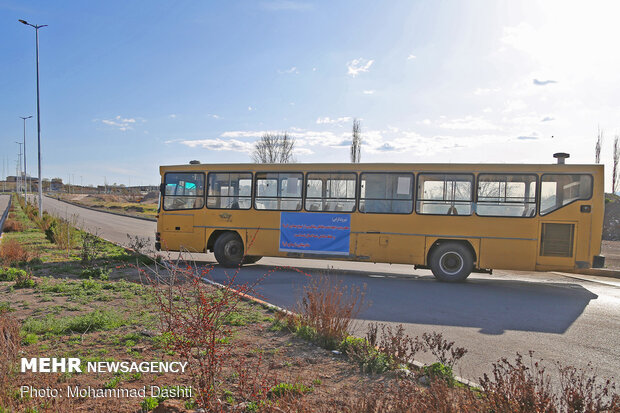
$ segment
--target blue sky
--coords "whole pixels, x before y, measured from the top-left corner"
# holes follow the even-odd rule
[[[285,0],[243,1],[0,1],[0,157],[13,175],[23,124],[19,116],[35,115],[35,30],[16,22],[20,19],[49,26],[40,30],[41,114],[44,175],[86,184],[119,183],[158,183],[158,166],[198,159],[203,163],[249,162],[252,145],[265,131],[288,131],[297,141],[298,162],[348,162],[352,118],[361,119],[364,142],[362,162],[472,162],[549,163],[555,151],[571,152],[570,163],[591,163],[598,125],[605,133],[602,159],[610,166],[613,136],[620,133],[620,57],[616,42],[620,37],[619,2],[449,1],[325,1]],[[28,170],[36,176],[36,120],[27,122]]]

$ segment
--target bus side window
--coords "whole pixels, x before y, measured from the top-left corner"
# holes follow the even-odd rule
[[[413,173],[361,173],[360,196],[360,212],[367,213],[387,213],[408,214],[412,212],[413,208]]]
[[[306,201],[305,210],[310,211],[349,212],[355,211],[355,199],[356,173],[308,173],[306,184]]]
[[[416,206],[416,212],[420,214],[447,215],[471,215],[473,211],[473,184],[474,178],[472,174],[453,174],[431,173],[422,173],[418,175],[418,188]]]

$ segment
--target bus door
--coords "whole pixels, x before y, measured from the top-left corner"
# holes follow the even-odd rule
[[[204,173],[185,173],[169,172],[165,174],[162,190],[163,199],[162,208],[159,214],[159,223],[158,228],[161,238],[161,248],[165,250],[187,250],[191,252],[202,252],[205,248],[205,230],[200,222],[204,217],[204,203],[205,195],[204,191],[205,181]]]

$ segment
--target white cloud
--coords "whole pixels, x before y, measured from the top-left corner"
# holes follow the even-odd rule
[[[471,116],[467,116],[463,118],[457,118],[442,122],[439,127],[446,129],[461,130],[496,130],[501,128],[493,124],[484,118]]]
[[[347,67],[348,71],[347,74],[353,77],[355,77],[359,74],[363,72],[368,72],[370,68],[374,62],[374,60],[369,60],[362,58],[358,58],[360,59],[355,59],[347,63]]]
[[[298,71],[297,67],[294,66],[290,68],[285,70],[278,70],[278,73],[281,74],[299,74],[299,69]]]
[[[409,54],[407,58],[407,60],[411,60],[416,59],[416,56],[413,54]]]
[[[256,109],[255,108],[251,106],[248,106],[248,111],[252,111]]]
[[[480,96],[481,95],[487,95],[492,93],[496,93],[500,91],[500,88],[478,88],[473,92],[475,96],[476,95]]]
[[[368,95],[373,95],[375,92],[375,90],[363,90],[363,94]]]
[[[122,131],[126,131],[132,129],[132,125],[136,123],[136,120],[133,118],[124,118],[119,115],[112,119],[104,119],[100,121],[107,125],[115,127]]]
[[[174,119],[178,116],[175,114],[170,114],[168,117],[172,119]]]
[[[317,124],[337,124],[349,122],[353,119],[350,117],[341,117],[333,119],[329,117],[318,117],[316,121]]]
[[[217,138],[215,139],[189,140],[180,141],[180,143],[191,148],[195,148],[199,147],[205,149],[216,151],[231,151],[249,153],[253,150],[254,144],[251,142],[246,142],[235,139],[223,139]]]
[[[208,116],[214,119],[220,119],[220,116],[216,114],[208,114]]]

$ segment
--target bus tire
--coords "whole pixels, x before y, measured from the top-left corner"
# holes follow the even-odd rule
[[[243,258],[243,264],[253,264],[259,261],[262,257],[263,256],[259,256],[247,255]]]
[[[433,251],[430,258],[430,266],[434,276],[438,281],[445,282],[462,282],[469,276],[473,269],[473,256],[469,249],[461,243],[443,243],[436,247]]]
[[[218,237],[214,245],[214,255],[219,264],[227,268],[239,267],[242,263],[244,256],[244,249],[243,242],[237,233],[231,232],[226,232]]]

